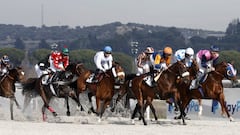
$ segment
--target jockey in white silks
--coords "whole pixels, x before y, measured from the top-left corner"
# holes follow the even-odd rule
[[[48,73],[47,68],[44,63],[41,62],[39,63],[34,66],[35,70],[36,74],[37,72],[37,77],[39,78],[44,74],[48,74],[49,72]]]
[[[180,49],[175,52],[174,57],[175,61],[183,61],[183,62],[186,66],[187,67],[191,67],[194,57],[194,51],[193,49],[189,47],[189,48],[184,49]]]
[[[94,62],[96,66],[97,69],[96,70],[95,77],[93,78],[93,82],[96,81],[98,81],[99,77],[101,73],[106,72],[106,70],[111,69],[112,67],[113,58],[111,52],[112,54],[112,48],[109,46],[105,46],[103,50],[104,51],[100,51],[95,54],[94,58]]]

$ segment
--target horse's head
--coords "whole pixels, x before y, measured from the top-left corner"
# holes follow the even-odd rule
[[[232,64],[224,62],[220,62],[222,63],[216,65],[215,67],[215,71],[220,74],[221,74],[226,78],[233,81],[236,81],[237,77],[236,78],[237,72],[237,71],[233,66]]]
[[[122,84],[124,84],[125,78],[125,74],[124,70],[119,64],[115,62],[113,65],[113,68],[112,66],[111,71],[114,77],[115,81],[115,83]]]
[[[79,64],[75,63],[71,63],[66,67],[65,72],[65,79],[69,79],[67,80],[71,79],[75,79],[77,76],[81,76],[79,75],[86,70],[82,63]]]
[[[65,71],[71,72],[71,73],[79,76],[80,74],[86,70],[82,63],[71,63],[66,67]]]
[[[20,67],[15,67],[17,68],[10,69],[9,72],[9,77],[12,78],[13,78],[13,80],[21,82],[23,81],[25,77],[24,76],[25,74],[22,68]]]
[[[183,62],[179,61],[171,65],[168,69],[169,71],[175,74],[178,78],[178,80],[185,81],[183,82],[188,83],[190,81],[189,74],[188,70],[186,66]]]
[[[190,78],[191,80],[195,79],[197,74],[199,70],[199,66],[195,58],[194,60],[193,58],[191,66],[188,68],[188,70],[190,74]]]
[[[76,67],[76,73],[79,75],[84,72],[88,70],[84,67],[83,63],[79,63],[81,64],[77,64]]]

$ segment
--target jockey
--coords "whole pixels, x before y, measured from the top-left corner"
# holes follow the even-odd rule
[[[65,71],[65,69],[69,64],[69,52],[68,48],[64,48],[63,47],[62,52],[56,51],[58,50],[52,51],[52,52],[49,57],[49,59],[50,67],[49,67],[53,73],[55,73],[51,80],[55,81],[59,76],[61,72],[61,71]]]
[[[35,65],[35,70],[37,74],[38,78],[39,78],[44,74],[48,74],[47,68],[43,62],[39,62],[39,63]]]
[[[96,70],[95,75],[93,79],[93,82],[97,82],[100,76],[100,74],[106,72],[106,70],[111,69],[112,67],[113,58],[112,55],[112,48],[109,46],[105,46],[103,50],[104,51],[100,51],[95,54],[94,58],[94,62],[96,66],[97,69]]]
[[[167,69],[170,64],[171,64],[172,48],[170,47],[165,47],[163,51],[159,51],[155,53],[151,56],[151,60],[154,66],[154,69],[160,71]]]
[[[219,57],[219,48],[216,46],[212,45],[210,48],[210,50],[200,50],[196,55],[196,60],[199,66],[199,72],[197,74],[197,78],[191,82],[190,89],[196,89],[198,86],[200,81],[204,75],[210,72],[215,70],[214,65],[216,65],[218,57]]]
[[[137,65],[136,63],[137,67],[137,76],[141,75],[142,74],[146,73],[150,71],[150,64],[151,66],[150,57],[154,52],[154,49],[151,47],[147,47],[143,52],[138,55],[137,60]]]
[[[10,61],[7,55],[3,55],[3,56],[0,60],[0,76],[2,76],[6,74],[6,72],[7,74],[10,67]]]
[[[192,62],[194,58],[194,50],[190,47],[186,49],[180,49],[176,51],[174,55],[175,61],[183,61],[186,66],[186,67],[190,67],[192,64]]]
[[[158,77],[155,81],[154,77],[154,73],[152,70],[151,75],[153,79],[152,81],[153,86],[156,86],[156,80],[158,80],[158,78],[159,78],[162,71],[167,69],[171,62],[172,50],[172,48],[167,46],[168,47],[165,47],[163,51],[161,50],[152,54],[150,58],[151,61],[153,66],[154,70],[160,73],[159,75],[158,73]]]

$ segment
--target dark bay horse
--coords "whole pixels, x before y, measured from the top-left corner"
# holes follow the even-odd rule
[[[220,103],[222,110],[222,114],[226,113],[228,118],[231,120],[229,121],[233,121],[233,119],[230,115],[225,104],[225,98],[223,88],[222,80],[225,78],[234,81],[236,80],[236,71],[231,64],[225,62],[221,62],[215,66],[215,71],[213,71],[209,72],[205,81],[203,82],[199,88],[193,90],[189,90],[189,88],[190,84],[186,85],[187,84],[179,85],[178,89],[181,91],[181,96],[182,104],[181,108],[184,109],[186,108],[189,103],[192,99],[212,99],[216,100]],[[185,115],[185,112],[184,112],[179,115],[182,117],[181,115]]]
[[[138,77],[135,77],[132,81],[132,87],[131,89],[135,96],[137,100],[137,103],[131,118],[133,121],[137,112],[139,112],[141,118],[145,126],[147,124],[144,117],[144,112],[147,106],[149,106],[153,113],[156,121],[157,117],[155,113],[155,110],[152,104],[153,99],[159,97],[163,100],[168,100],[171,98],[176,99],[173,101],[179,101],[179,94],[176,88],[177,83],[183,82],[186,83],[185,81],[189,81],[189,72],[187,72],[187,69],[185,65],[181,62],[177,62],[173,64],[172,64],[168,69],[157,75],[160,79],[157,79],[157,85],[156,87],[152,87],[148,86],[144,80],[144,78],[149,75],[144,74]],[[145,103],[143,102],[146,101]],[[182,111],[184,110],[179,110]],[[184,118],[183,121],[184,123]]]
[[[114,63],[112,68],[108,70],[104,73],[102,78],[99,82],[95,83],[90,83],[86,82],[86,81],[92,73],[92,71],[88,70],[87,70],[80,75],[77,82],[78,89],[79,93],[80,93],[88,89],[92,92],[92,94],[96,96],[96,103],[97,107],[96,111],[97,113],[100,117],[99,121],[100,123],[103,114],[106,108],[110,103],[114,94],[115,86],[123,84],[124,82],[125,75],[124,70],[118,63]]]
[[[53,85],[54,89],[58,89],[59,93],[60,94],[55,95],[52,93],[50,84],[46,85],[43,85],[42,82],[42,78],[46,75],[43,75],[39,78],[29,78],[23,85],[23,94],[25,95],[24,104],[25,108],[26,106],[30,102],[31,98],[33,98],[37,96],[41,96],[42,100],[43,100],[44,104],[42,108],[43,119],[44,121],[46,120],[45,109],[46,108],[51,112],[52,112],[54,116],[57,116],[57,114],[51,106],[49,106],[49,103],[52,97],[65,98],[65,99],[67,106],[67,113],[66,111],[67,116],[70,116],[69,105],[68,98],[70,97],[77,103],[78,107],[82,106],[80,104],[79,98],[76,95],[76,86],[75,84],[78,77],[74,75],[79,75],[80,70],[78,68],[80,65],[73,63],[71,64],[70,64],[62,74],[64,77],[62,78],[63,80],[55,82],[54,83]]]
[[[8,73],[2,77],[0,81],[1,81],[0,84],[0,96],[8,98],[10,98],[10,108],[11,116],[11,120],[13,120],[13,103],[15,102],[18,108],[20,108],[19,104],[16,99],[15,94],[15,84],[17,81],[22,82],[24,79],[24,72],[22,68],[20,67],[15,67],[17,68],[10,69]]]

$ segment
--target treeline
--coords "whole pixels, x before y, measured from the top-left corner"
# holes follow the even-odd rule
[[[61,45],[67,45],[70,50],[87,49],[100,50],[107,44],[112,46],[114,51],[121,52],[130,55],[132,54],[131,49],[131,41],[136,41],[139,43],[138,48],[139,51],[143,50],[146,46],[151,46],[157,50],[164,48],[166,45],[170,45],[175,51],[180,48],[193,47],[197,51],[201,49],[208,49],[210,45],[214,44],[219,46],[223,50],[229,50],[231,49],[240,51],[239,40],[240,42],[240,24],[238,18],[230,22],[226,29],[226,32],[218,32],[214,31],[186,29],[171,27],[166,27],[146,25],[133,23],[123,24],[119,22],[112,23],[100,26],[96,26],[82,27],[71,28],[67,26],[55,26],[49,27],[45,26],[41,28],[35,27],[25,27],[22,25],[0,25],[0,40],[13,40],[19,44],[15,44],[14,43],[15,47],[24,49],[24,48],[20,41],[24,42],[27,41],[36,41],[40,43],[37,49],[42,48],[50,49],[49,44],[56,42]],[[26,46],[31,46],[31,44],[26,44]]]

